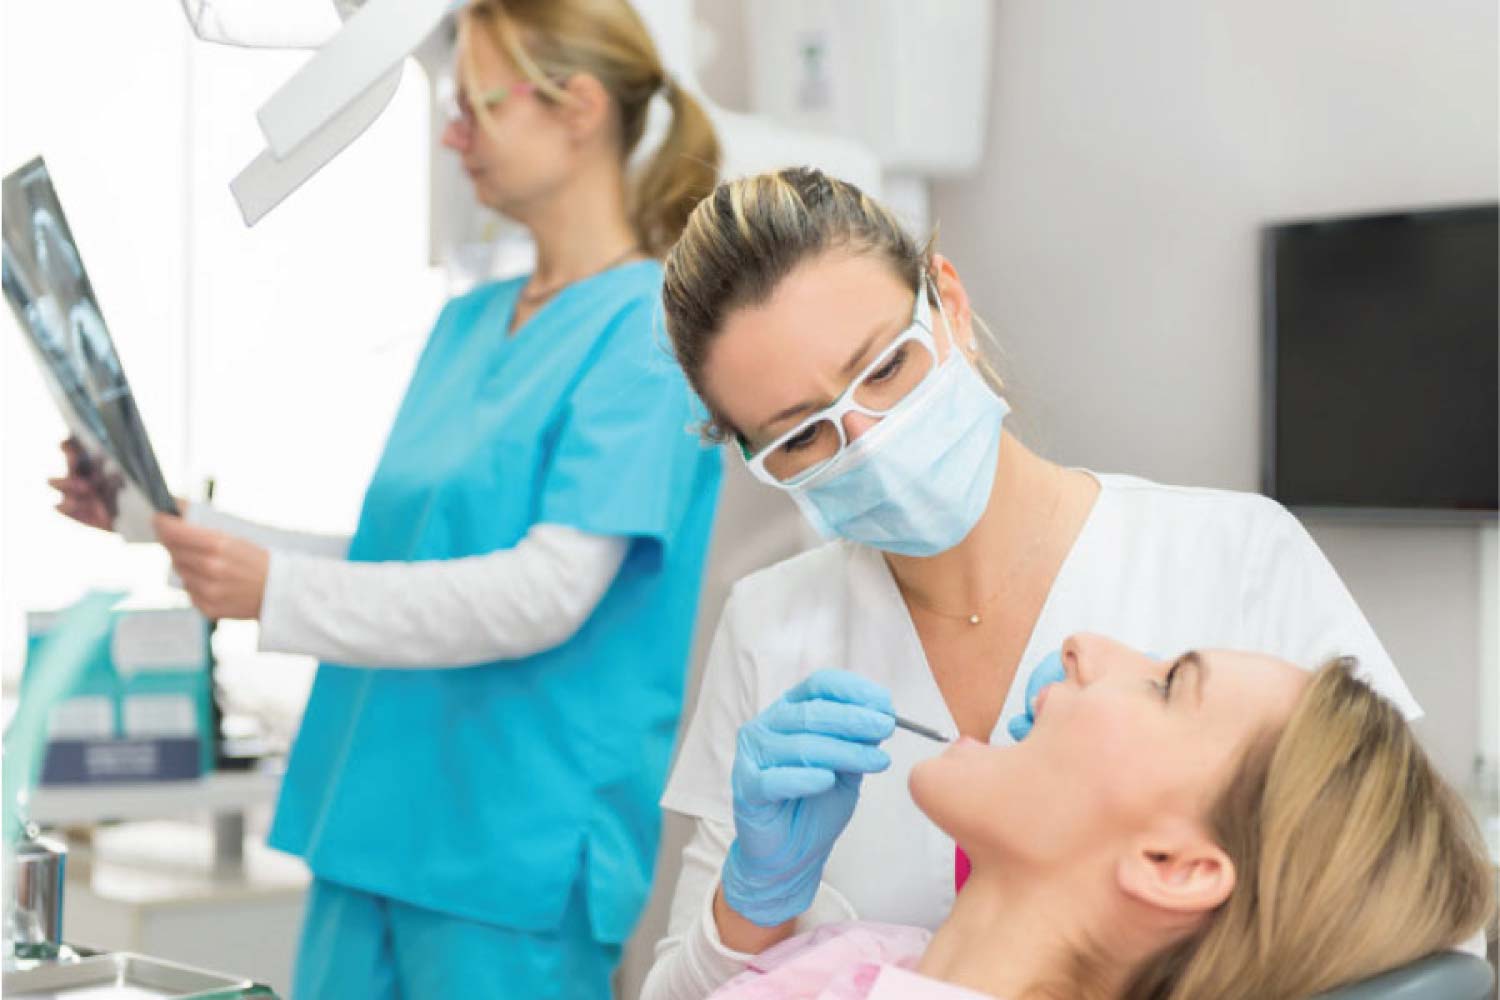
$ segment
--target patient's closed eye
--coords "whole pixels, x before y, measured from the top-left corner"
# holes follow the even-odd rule
[[[1204,686],[1207,672],[1207,667],[1202,657],[1195,651],[1189,651],[1178,658],[1173,664],[1163,682],[1151,682],[1159,690],[1164,702],[1170,703],[1171,696],[1182,669],[1188,667],[1193,668],[1198,705],[1202,703]]]
[[[1163,682],[1152,681],[1153,686],[1157,688],[1161,694],[1164,702],[1170,702],[1174,682],[1186,657],[1174,661]]]

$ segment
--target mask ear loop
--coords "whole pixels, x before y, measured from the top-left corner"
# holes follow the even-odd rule
[[[1004,397],[1005,384],[992,362],[980,349],[978,336],[975,332],[968,344],[968,350],[973,352],[974,357],[964,359],[980,373],[995,394]],[[949,338],[950,345],[957,346],[953,333],[952,326],[947,317],[942,298],[930,273],[923,269],[922,280],[931,288],[931,298],[936,302],[939,314]],[[983,326],[982,321],[975,317],[976,325],[982,328],[988,335],[988,328]]]
[[[949,340],[950,345],[957,346],[957,342],[953,331],[953,327],[946,314],[941,295],[929,272],[923,270],[923,283],[930,291],[932,299],[935,303]],[[978,336],[972,336],[967,345],[969,351],[978,352]]]

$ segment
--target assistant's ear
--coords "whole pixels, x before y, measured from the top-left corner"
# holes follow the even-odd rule
[[[1141,902],[1173,914],[1192,916],[1208,912],[1225,901],[1235,886],[1236,875],[1233,863],[1225,851],[1210,839],[1194,831],[1183,831],[1176,834],[1157,834],[1139,839],[1119,862],[1117,874],[1120,890]]]
[[[930,273],[943,303],[943,309],[948,321],[952,325],[955,341],[971,358],[978,346],[973,331],[972,307],[967,293],[951,261],[941,254],[933,253]]]
[[[567,99],[560,106],[574,140],[590,138],[606,125],[610,118],[611,103],[609,92],[598,78],[588,73],[579,72],[570,75],[562,86]]]

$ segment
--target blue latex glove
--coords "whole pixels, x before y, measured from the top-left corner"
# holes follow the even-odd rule
[[[1034,710],[1037,697],[1042,689],[1054,683],[1063,682],[1066,678],[1060,650],[1055,650],[1047,655],[1032,671],[1026,685],[1024,703],[1024,712],[1010,719],[1007,724],[1008,731],[1013,739],[1019,742],[1027,737],[1031,731],[1035,721]]]
[[[874,682],[843,670],[826,670],[813,674],[739,729],[731,782],[736,836],[724,863],[722,879],[725,900],[733,910],[759,926],[773,927],[800,915],[811,905],[832,846],[853,815],[863,774],[887,770],[891,759],[877,746],[894,732],[894,713],[889,693]]]

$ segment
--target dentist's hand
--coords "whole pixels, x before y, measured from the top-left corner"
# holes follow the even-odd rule
[[[269,552],[262,547],[222,532],[198,526],[172,515],[156,514],[153,522],[158,541],[169,551],[173,567],[195,606],[209,619],[255,619],[260,614],[269,568]]]
[[[731,780],[736,837],[725,860],[722,877],[724,901],[734,911],[759,927],[774,927],[796,917],[810,907],[831,849],[853,813],[863,774],[887,770],[891,759],[877,746],[894,732],[894,713],[889,693],[869,679],[841,670],[826,670],[813,674],[740,729]]]
[[[1026,684],[1023,714],[1018,715],[1009,720],[1007,728],[1012,738],[1019,742],[1028,736],[1035,722],[1034,711],[1037,697],[1042,689],[1052,684],[1065,681],[1066,676],[1061,657],[1060,651],[1052,651],[1033,670]]]

